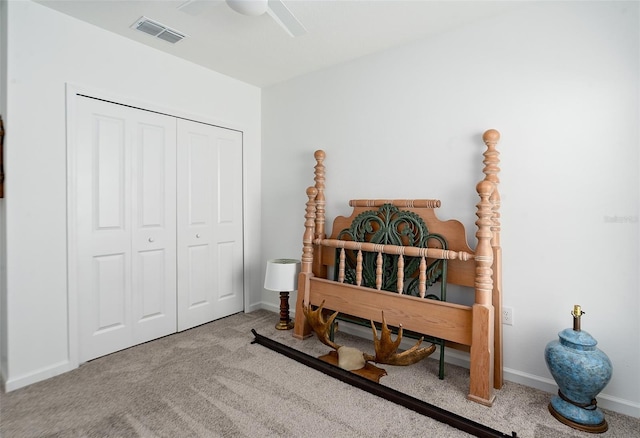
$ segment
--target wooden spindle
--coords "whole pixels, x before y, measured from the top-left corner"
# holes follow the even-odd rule
[[[344,248],[341,248],[339,258],[339,263],[338,280],[340,283],[344,283],[345,277],[346,252]]]
[[[427,266],[426,259],[425,257],[421,257],[421,259],[419,267],[419,294],[420,298],[424,298],[426,293],[426,270]]]
[[[362,251],[358,250],[357,254],[356,263],[356,286],[360,286],[362,282],[362,277],[363,265],[362,267],[363,258]]]
[[[500,134],[497,130],[489,129],[483,135],[483,140],[488,149],[482,155],[486,158],[482,161],[485,165],[483,171],[486,179],[494,183],[498,183],[499,181],[498,174],[500,170],[499,165],[499,153],[495,147],[500,139]]]
[[[403,294],[404,288],[404,256],[401,254],[398,259],[397,268],[397,291],[399,294]]]
[[[305,225],[305,232],[303,238],[303,251],[301,261],[301,272],[312,273],[313,255],[313,239],[315,232],[315,198],[317,194],[317,190],[313,187],[309,187],[306,191],[308,199],[306,204]]]
[[[325,171],[324,160],[326,156],[325,152],[322,150],[318,150],[314,153],[314,157],[317,163],[314,168],[314,174],[315,188],[317,189],[316,202],[316,238],[325,238],[325,207],[326,203],[325,194]]]
[[[378,254],[376,260],[376,287],[377,291],[382,289],[383,267],[383,259],[382,252],[378,252]]]
[[[500,205],[501,201],[498,186],[500,181],[498,175],[500,171],[499,163],[500,165],[499,152],[496,147],[500,137],[500,133],[495,130],[489,130],[484,133],[483,138],[487,148],[483,155],[486,158],[482,161],[485,165],[483,172],[485,175],[485,180],[493,183],[494,187],[489,200],[492,207],[492,222],[491,229],[493,233],[492,238],[492,247],[500,246]]]
[[[494,185],[491,181],[484,180],[477,185],[477,190],[481,200],[477,205],[477,219],[476,224],[478,228],[476,233],[476,237],[478,241],[475,258],[476,262],[475,289],[475,304],[492,305],[492,301],[493,281],[492,276],[493,250],[491,245],[492,235],[491,229],[492,223],[492,206],[489,199],[494,189]]]
[[[313,154],[316,161],[314,169],[314,175],[315,187],[317,191],[315,198],[316,213],[315,222],[315,238],[323,239],[325,237],[325,207],[326,203],[325,194],[325,167],[323,163],[326,156],[324,150],[318,150]],[[314,275],[321,278],[327,278],[327,268],[322,262],[323,256],[321,247],[316,247],[313,268]]]

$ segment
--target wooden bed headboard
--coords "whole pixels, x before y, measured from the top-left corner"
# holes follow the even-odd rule
[[[458,252],[464,252],[472,255],[476,253],[468,246],[465,228],[463,224],[457,220],[440,221],[434,211],[441,206],[441,200],[404,200],[350,200],[349,205],[354,208],[352,213],[349,217],[339,216],[334,219],[330,239],[338,239],[340,231],[349,227],[353,220],[361,214],[386,204],[391,204],[404,211],[408,211],[418,215],[425,223],[429,233],[445,236],[447,243],[447,249]],[[474,287],[475,269],[473,265],[460,260],[448,260],[447,277],[447,283],[470,287]],[[335,262],[335,254],[325,250],[322,254],[324,267],[332,266]]]
[[[350,200],[353,211],[349,217],[336,217],[333,223],[331,236],[327,237],[325,230],[325,152],[320,150],[315,152],[314,186],[307,189],[307,197],[301,271],[299,278],[294,336],[302,340],[311,334],[303,310],[304,306],[318,306],[326,300],[328,309],[367,319],[378,320],[381,309],[392,326],[403,325],[408,329],[468,347],[470,352],[470,380],[469,399],[490,406],[494,398],[492,389],[503,387],[502,357],[502,326],[501,321],[502,297],[500,232],[499,153],[496,148],[501,135],[495,130],[487,130],[482,137],[487,149],[484,153],[484,179],[475,186],[480,199],[476,207],[476,249],[469,248],[463,223],[456,220],[440,221],[434,211],[441,205],[439,200]],[[365,252],[447,260],[447,283],[473,287],[474,305],[467,306],[402,295],[402,275],[398,274],[398,293],[380,292],[380,275],[376,279],[377,290],[356,285],[344,284],[343,280],[332,281],[327,278],[328,266],[335,266],[336,248]],[[425,223],[429,232],[445,236],[447,249],[431,246],[427,248],[401,245],[384,245],[373,242],[356,242],[339,239],[339,233],[350,225],[358,215],[386,204],[390,204],[419,216]],[[424,269],[421,261],[420,278],[424,277]],[[404,265],[398,262],[398,273]]]

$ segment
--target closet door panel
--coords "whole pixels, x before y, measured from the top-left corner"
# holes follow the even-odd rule
[[[243,254],[242,189],[242,136],[240,132],[226,130],[218,138],[218,166],[217,173],[220,190],[217,205],[217,225],[218,279],[217,316],[220,317],[243,310]]]
[[[132,175],[133,207],[133,270],[134,274],[132,310],[134,321],[134,340],[136,344],[154,339],[175,332],[177,328],[176,303],[176,172],[175,164],[176,150],[176,123],[174,118],[143,111],[136,111],[136,117],[133,123],[134,139],[133,155],[134,171]]]
[[[178,192],[185,195],[178,197],[178,329],[183,330],[243,310],[243,298],[242,255],[236,256],[236,251],[229,248],[242,242],[242,227],[241,206],[239,221],[234,209],[242,203],[242,138],[239,132],[184,120],[178,120]],[[231,235],[224,229],[230,226],[238,235]]]
[[[209,262],[211,258],[210,251],[210,245],[206,244],[201,245],[194,243],[188,247],[188,274],[187,278],[188,282],[184,304],[192,311],[202,306],[205,307],[210,305],[209,295],[208,291],[211,290],[213,277],[209,268]]]
[[[76,238],[76,283],[79,317],[79,360],[83,362],[176,331],[175,226],[175,119],[93,99],[78,96],[74,169],[76,201]]]
[[[138,251],[137,276],[139,287],[140,302],[139,313],[139,321],[166,315],[168,313],[166,307],[163,293],[166,289],[164,279],[157,274],[167,269],[165,261],[167,257],[165,250],[157,250],[153,251]]]
[[[188,215],[188,225],[194,229],[201,227],[204,232],[210,229],[213,221],[213,211],[216,188],[215,170],[210,167],[215,158],[213,141],[206,132],[207,127],[199,124],[193,124],[191,131],[180,131],[179,143],[184,147],[186,172],[182,177],[186,178],[187,190],[180,190],[186,197],[186,211]],[[188,123],[180,120],[180,127]],[[205,132],[198,132],[203,129]],[[199,131],[195,131],[196,127]]]
[[[97,321],[93,328],[96,335],[100,335],[109,332],[113,332],[120,329],[126,329],[128,316],[127,300],[130,290],[127,283],[128,270],[128,256],[122,254],[110,254],[93,257],[91,273],[92,279],[92,300],[94,305],[90,307],[97,315]]]
[[[131,217],[131,194],[125,189],[132,183],[126,169],[130,162],[129,137],[127,133],[127,116],[103,110],[102,106],[90,99],[78,99],[79,116],[77,133],[76,164],[77,244],[77,258],[80,346],[80,360],[85,361],[129,346],[132,335],[131,314],[131,247],[131,227],[127,225]]]
[[[89,183],[84,189],[94,191],[90,194],[95,214],[94,218],[97,223],[93,224],[96,231],[114,230],[125,231],[125,217],[128,200],[125,193],[125,187],[128,183],[124,170],[126,163],[126,120],[121,118],[107,117],[96,114],[91,122],[93,126],[92,138],[87,139],[87,144],[92,150],[83,151],[87,155],[83,155],[91,164],[83,170],[91,172],[82,176]]]
[[[218,300],[232,299],[236,294],[238,290],[237,283],[234,273],[234,265],[237,259],[235,256],[236,245],[232,242],[222,242],[217,245],[218,255],[218,272],[223,274],[218,276],[218,282],[217,286],[218,292]]]
[[[217,190],[215,172],[211,167],[215,157],[215,144],[208,130],[208,126],[183,120],[178,120],[178,191],[182,194],[177,201],[178,223],[178,330],[184,330],[211,321],[213,317],[215,282],[216,275],[214,263],[215,257],[212,251],[213,235],[215,231],[214,220],[214,204]]]

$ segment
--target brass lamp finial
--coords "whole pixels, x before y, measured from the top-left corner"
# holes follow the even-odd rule
[[[575,331],[579,331],[581,330],[580,325],[580,321],[581,315],[585,314],[587,312],[582,311],[581,306],[576,304],[574,307],[573,311],[571,313],[574,319],[573,320],[573,330]]]

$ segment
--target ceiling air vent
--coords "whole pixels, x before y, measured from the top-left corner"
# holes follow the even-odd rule
[[[142,16],[131,26],[134,29],[141,31],[170,43],[174,44],[187,36],[182,33],[150,19],[146,17]]]

